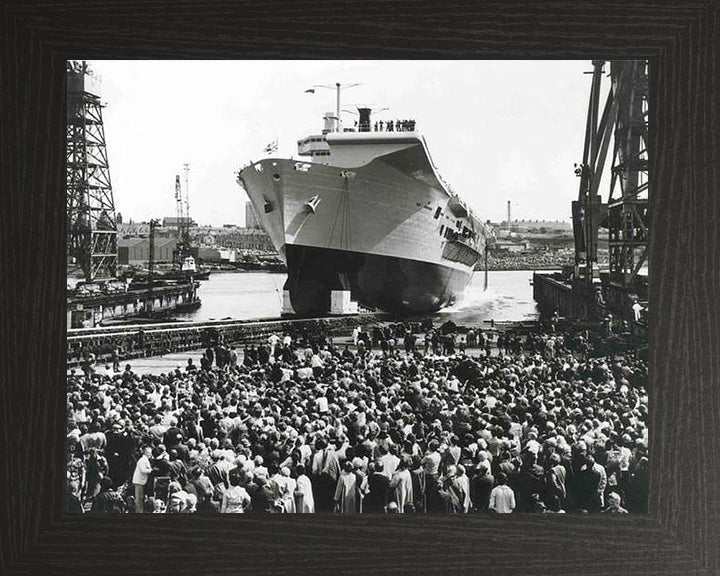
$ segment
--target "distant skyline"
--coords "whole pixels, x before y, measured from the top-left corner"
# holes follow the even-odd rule
[[[235,180],[239,168],[269,155],[262,150],[277,138],[278,149],[272,156],[297,157],[297,139],[321,131],[323,113],[335,110],[335,91],[318,88],[314,94],[304,92],[315,84],[362,83],[342,92],[342,109],[350,110],[356,105],[390,109],[376,114],[375,119],[414,119],[426,139],[434,161],[444,179],[471,205],[481,219],[500,222],[507,219],[507,200],[512,201],[512,220],[570,220],[570,202],[577,198],[578,179],[573,174],[573,164],[581,161],[591,76],[582,73],[592,68],[588,61],[87,61],[101,79],[104,121],[116,211],[121,212],[125,223],[175,215],[174,186],[176,173],[184,184],[183,163],[190,163],[190,211],[192,219],[203,225],[245,224],[245,193]],[[356,116],[343,112],[344,125],[352,126]]]

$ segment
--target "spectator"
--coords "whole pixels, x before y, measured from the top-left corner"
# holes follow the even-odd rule
[[[621,506],[621,498],[619,494],[613,492],[608,495],[608,506],[602,512],[609,513],[627,513],[627,510]]]
[[[358,331],[358,348],[333,345],[320,326],[284,336],[272,355],[266,336],[235,363],[228,361],[229,345],[209,346],[214,362],[200,368],[157,375],[136,373],[128,363],[123,373],[70,373],[68,377],[67,460],[69,504],[107,511],[107,484],[125,499],[135,490],[134,508],[186,513],[219,511],[243,487],[251,503],[242,498],[243,512],[332,512],[336,494],[344,511],[409,513],[414,512],[600,511],[614,505],[608,494],[617,492],[625,509],[631,512],[647,510],[647,365],[629,350],[599,349],[593,336],[560,329],[479,330],[467,331],[465,352],[459,352],[446,335],[463,333],[461,326],[434,328],[426,322],[377,326],[372,332],[376,352],[364,345],[368,331]],[[417,334],[427,349],[420,351],[405,341]],[[501,335],[502,355],[495,350],[495,335]],[[146,334],[148,346],[155,336]]]
[[[296,467],[297,480],[296,489],[294,493],[295,501],[295,510],[299,513],[312,513],[315,511],[313,498],[312,485],[309,477],[305,475],[305,468],[302,464],[298,464]]]
[[[334,496],[335,510],[340,513],[353,513],[357,512],[357,493],[358,489],[357,482],[357,477],[354,473],[351,461],[346,461],[344,465],[343,470],[338,479]]]
[[[152,449],[149,445],[143,448],[142,455],[136,465],[132,480],[135,490],[135,513],[142,513],[144,509],[144,503],[145,487],[147,483],[149,475],[153,472],[153,468],[150,462],[152,455]]]
[[[507,486],[507,478],[504,473],[501,473],[498,478],[498,484],[492,491],[490,495],[489,511],[497,513],[511,513],[515,508],[515,499],[513,491]]]
[[[230,475],[230,487],[224,491],[220,513],[242,513],[246,512],[250,505],[251,501],[250,497],[246,490],[241,484],[243,479],[240,472]]]

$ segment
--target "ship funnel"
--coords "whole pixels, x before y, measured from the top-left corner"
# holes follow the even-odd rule
[[[371,108],[358,108],[359,117],[358,128],[359,132],[370,132],[370,126]]]

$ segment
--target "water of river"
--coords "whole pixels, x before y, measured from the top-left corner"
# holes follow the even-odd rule
[[[198,310],[181,316],[186,319],[197,321],[228,319],[246,319],[279,317],[282,306],[282,288],[287,276],[283,274],[241,272],[211,273],[209,280],[202,282],[198,292],[203,304]],[[453,306],[436,313],[439,323],[449,319],[458,324],[479,324],[487,320],[504,321],[517,321],[537,318],[537,311],[532,295],[532,271],[489,271],[488,289],[483,291],[484,273],[476,273],[461,300]]]

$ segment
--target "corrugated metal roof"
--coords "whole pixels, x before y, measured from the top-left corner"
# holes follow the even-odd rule
[[[118,240],[118,247],[130,247],[135,246],[141,243],[149,244],[149,238],[131,237],[129,238],[125,238]],[[175,245],[177,242],[177,240],[173,238],[155,238],[155,247],[156,249],[170,245]]]
[[[132,238],[123,238],[118,240],[118,247],[131,247],[136,245],[142,242],[147,242],[147,239],[134,237]]]
[[[156,238],[155,241],[155,246],[156,248],[163,247],[169,244],[173,244],[173,245],[177,243],[177,240],[173,238]]]

